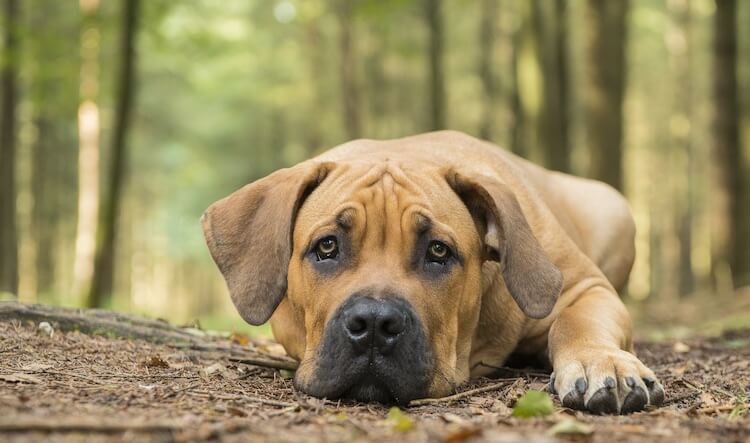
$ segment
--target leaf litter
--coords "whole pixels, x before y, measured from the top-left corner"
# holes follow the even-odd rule
[[[37,324],[0,321],[0,442],[69,441],[115,442],[126,441],[223,441],[336,442],[365,441],[448,442],[537,441],[637,442],[642,441],[679,442],[750,441],[750,330],[728,332],[721,337],[684,339],[679,342],[638,343],[637,354],[658,374],[668,393],[664,407],[620,417],[590,415],[562,408],[558,400],[542,392],[549,377],[539,370],[513,369],[514,378],[473,380],[458,390],[466,395],[399,408],[373,404],[312,398],[294,389],[290,373],[231,361],[229,353],[210,346],[194,349],[60,331],[50,335],[37,333]],[[205,334],[206,343],[261,349],[279,349],[274,342]]]

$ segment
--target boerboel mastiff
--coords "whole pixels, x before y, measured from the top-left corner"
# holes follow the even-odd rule
[[[624,197],[605,184],[546,170],[491,144],[457,132],[439,132],[386,141],[356,140],[339,146],[312,159],[253,182],[209,207],[202,219],[207,244],[242,318],[256,326],[270,319],[274,336],[299,364],[294,380],[296,388],[315,396],[403,404],[415,398],[445,396],[469,378],[489,374],[513,353],[544,356],[553,365],[552,387],[567,407],[601,413],[626,413],[661,403],[665,394],[654,373],[633,354],[630,317],[616,292],[625,285],[634,259],[634,223]]]

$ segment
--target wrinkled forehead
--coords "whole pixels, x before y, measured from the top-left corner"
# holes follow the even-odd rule
[[[299,231],[314,231],[316,227],[328,224],[344,225],[354,222],[354,218],[365,217],[368,230],[376,225],[387,230],[424,230],[438,225],[452,231],[459,237],[471,236],[474,229],[473,222],[465,205],[450,187],[439,168],[431,165],[403,164],[386,161],[378,163],[340,163],[306,199],[299,211],[295,228],[295,240]]]

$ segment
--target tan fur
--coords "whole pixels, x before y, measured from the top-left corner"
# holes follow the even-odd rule
[[[624,287],[634,258],[634,224],[624,198],[607,185],[546,170],[497,147],[461,133],[446,131],[387,141],[354,140],[295,167],[298,177],[320,177],[320,164],[326,164],[324,176],[291,219],[291,248],[284,297],[270,319],[275,336],[291,356],[301,361],[297,376],[302,383],[314,375],[316,352],[330,314],[352,293],[364,287],[396,287],[413,305],[421,319],[438,361],[429,394],[442,396],[471,376],[481,375],[502,364],[512,351],[548,354],[557,374],[556,388],[562,393],[570,390],[577,377],[589,370],[592,385],[601,384],[601,378],[620,367],[653,376],[632,354],[630,319],[615,290]],[[540,251],[516,261],[543,273],[550,286],[556,279],[543,266],[548,259],[563,274],[562,289],[557,299],[548,316],[538,320],[527,317],[509,292],[507,262],[489,260],[484,251],[489,247],[499,248],[524,224],[530,236],[520,254],[538,247]],[[461,246],[466,258],[465,268],[437,289],[424,285],[407,273],[417,214],[424,214],[434,221],[438,230]],[[358,262],[341,276],[323,285],[303,261],[304,252],[315,236],[335,225],[335,217],[343,212],[352,220]],[[496,206],[498,226],[492,227],[491,208],[478,215],[458,194],[460,186],[474,186],[491,195],[483,205]],[[298,194],[286,188],[295,175],[281,174],[279,181],[267,182],[266,187],[280,186],[284,193]],[[205,226],[215,225],[216,207],[208,211]],[[458,177],[471,185],[451,183],[451,174]],[[206,227],[211,244],[217,234]],[[521,219],[509,222],[514,210]],[[289,203],[269,203],[283,206],[289,213]],[[491,245],[495,234],[499,244]],[[540,275],[524,275],[533,280]]]

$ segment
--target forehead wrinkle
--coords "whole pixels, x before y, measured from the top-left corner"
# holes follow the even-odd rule
[[[352,228],[355,214],[356,210],[351,207],[345,207],[339,211],[335,218],[336,224],[344,230],[348,231]]]
[[[452,227],[437,220],[432,212],[420,204],[412,204],[404,211],[402,224],[413,229],[417,236],[431,232],[446,241],[456,248],[460,248],[457,239],[457,234]]]

